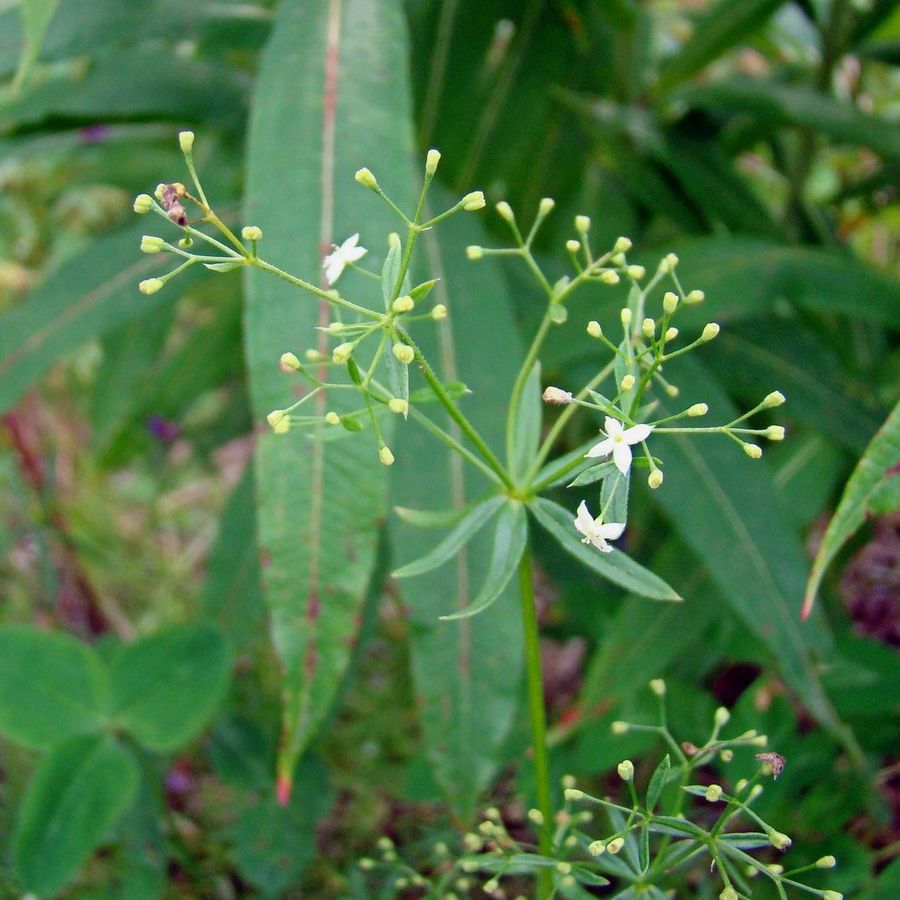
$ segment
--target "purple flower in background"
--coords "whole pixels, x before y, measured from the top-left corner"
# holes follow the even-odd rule
[[[147,422],[148,431],[162,443],[168,444],[174,441],[180,434],[180,428],[177,423],[169,420],[158,414],[151,415]]]
[[[110,126],[101,123],[98,123],[80,128],[80,138],[83,143],[88,144],[93,144],[102,142],[107,138],[110,132]]]

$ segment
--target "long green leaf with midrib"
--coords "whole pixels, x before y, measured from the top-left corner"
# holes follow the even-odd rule
[[[254,104],[249,145],[247,219],[263,228],[262,254],[276,265],[319,283],[322,250],[358,231],[376,270],[396,221],[379,198],[354,183],[353,172],[367,164],[398,201],[408,206],[405,194],[412,182],[404,25],[399,3],[388,0],[332,0],[320,3],[286,0],[280,5],[275,29],[265,53]],[[271,615],[273,639],[284,670],[283,743],[278,767],[282,797],[288,792],[294,764],[323,721],[347,663],[366,586],[373,564],[378,530],[385,513],[386,480],[371,433],[367,432],[325,444],[304,434],[261,434],[256,461],[259,535],[265,596]],[[299,384],[278,370],[278,356],[288,349],[299,353],[319,340],[320,351],[330,347],[314,328],[330,321],[327,305],[256,271],[247,278],[246,345],[254,410],[261,421],[268,410],[287,406]],[[383,308],[378,285],[346,271],[338,285],[347,296],[371,308]],[[335,393],[308,410],[321,416],[330,408],[341,410],[342,397]]]

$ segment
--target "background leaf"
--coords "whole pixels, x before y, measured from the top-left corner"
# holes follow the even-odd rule
[[[319,282],[322,250],[358,231],[375,261],[386,251],[386,236],[398,223],[377,196],[352,183],[355,170],[368,165],[397,202],[405,206],[412,181],[404,21],[394,0],[306,3],[290,0],[280,5],[275,30],[267,48],[255,96],[249,144],[249,168],[245,215],[266,234],[263,252],[275,263]],[[297,758],[319,728],[344,671],[375,552],[378,528],[385,511],[386,480],[368,433],[325,444],[300,435],[266,434],[260,436],[256,463],[260,540],[265,596],[271,615],[273,638],[284,669],[284,743],[279,770],[288,781]],[[287,289],[280,281],[251,272],[247,279],[246,348],[254,410],[260,420],[269,410],[285,406],[291,395],[291,381],[277,368],[280,353],[314,341],[314,326],[328,323],[328,309],[312,297]],[[379,288],[351,272],[345,273],[340,288],[375,310],[383,307]],[[321,403],[310,412],[325,413]]]
[[[59,4],[59,0],[21,0],[20,6],[24,35],[22,53],[17,71],[13,83],[13,90],[17,91],[26,80],[31,69],[38,57],[43,39],[52,18]]]

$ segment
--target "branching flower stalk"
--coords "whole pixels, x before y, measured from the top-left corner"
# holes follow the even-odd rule
[[[441,157],[437,150],[428,151],[421,192],[412,217],[397,206],[367,167],[355,172],[356,183],[378,195],[399,218],[404,234],[391,233],[380,275],[361,264],[368,252],[354,233],[324,257],[321,284],[280,269],[260,256],[261,228],[246,224],[238,236],[213,212],[191,157],[194,135],[183,131],[179,137],[193,189],[178,182],[160,184],[153,195],[140,194],[133,203],[136,213],[158,215],[181,234],[175,241],[147,234],[140,244],[144,253],[170,253],[179,264],[163,276],[140,282],[144,294],[153,294],[186,269],[198,264],[220,274],[247,267],[265,271],[329,304],[334,319],[322,329],[334,344],[329,356],[311,348],[300,354],[286,349],[278,361],[283,372],[306,380],[309,390],[293,404],[270,412],[266,419],[275,433],[284,435],[326,425],[352,432],[371,429],[379,463],[392,466],[395,456],[384,438],[383,417],[392,415],[415,421],[488,479],[490,490],[428,555],[393,572],[395,577],[411,577],[441,566],[489,523],[494,530],[494,548],[486,581],[468,607],[441,617],[450,620],[475,615],[493,604],[517,575],[522,604],[527,680],[539,812],[535,819],[540,854],[548,858],[555,843],[538,637],[530,559],[529,516],[574,556],[612,581],[657,600],[682,599],[657,576],[629,560],[626,580],[621,555],[610,546],[627,528],[629,482],[634,468],[645,467],[652,490],[663,484],[663,462],[655,453],[659,436],[672,434],[725,435],[754,460],[763,454],[756,439],[783,440],[783,426],[748,427],[748,418],[785,402],[782,394],[774,390],[750,411],[718,426],[696,427],[687,423],[708,414],[708,405],[698,398],[675,413],[659,414],[659,393],[670,401],[680,394],[668,373],[670,364],[714,339],[721,329],[712,321],[686,343],[672,321],[682,307],[702,302],[703,291],[682,287],[674,254],[666,255],[649,279],[645,267],[628,262],[631,241],[623,236],[601,254],[590,245],[591,219],[580,214],[574,221],[575,236],[565,243],[573,271],[554,281],[544,271],[532,251],[534,239],[555,203],[544,197],[530,226],[524,230],[507,202],[495,206],[512,235],[512,247],[467,247],[469,260],[497,257],[521,260],[545,298],[545,310],[511,388],[502,459],[465,414],[466,386],[441,379],[413,338],[414,328],[446,319],[449,310],[441,303],[422,310],[437,279],[411,284],[410,267],[418,236],[454,214],[481,210],[486,204],[482,191],[468,193],[448,209],[423,222],[426,199]],[[547,334],[568,322],[567,301],[585,284],[628,285],[628,298],[619,315],[621,334],[607,335],[596,320],[585,328],[607,359],[587,383],[570,389],[550,385],[541,393],[539,359]],[[334,287],[347,269],[381,281],[384,309],[376,311]],[[597,517],[582,499],[576,515],[541,494],[562,483],[574,486],[600,485]],[[555,457],[561,435],[576,413],[589,416],[603,437]],[[310,415],[304,408],[312,397],[348,391],[360,398],[357,410]],[[554,872],[545,866],[535,871],[542,899],[553,893]],[[540,400],[559,411],[540,441]],[[296,760],[288,753],[279,760],[279,774],[289,778]],[[458,438],[433,415],[437,407],[458,427]],[[410,387],[410,367],[421,375],[422,387]],[[196,209],[197,219],[190,222],[185,204]]]

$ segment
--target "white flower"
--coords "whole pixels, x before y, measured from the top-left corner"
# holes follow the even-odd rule
[[[614,462],[616,466],[622,474],[626,474],[630,466],[632,459],[631,445],[637,444],[646,439],[651,433],[653,426],[645,424],[639,424],[624,430],[622,423],[611,417],[605,417],[604,429],[607,439],[593,446],[585,455],[589,458],[606,456],[612,453]]]
[[[617,540],[622,534],[626,525],[622,523],[602,523],[602,517],[593,518],[588,509],[586,502],[582,501],[577,510],[577,517],[574,521],[574,525],[579,532],[584,535],[582,543],[590,543],[602,552],[611,552],[612,548],[606,541],[611,540]]]
[[[341,275],[346,265],[355,262],[367,253],[367,249],[363,247],[358,247],[359,234],[357,232],[347,239],[339,246],[335,246],[334,250],[324,258],[323,265],[326,280],[329,285],[333,285]]]

